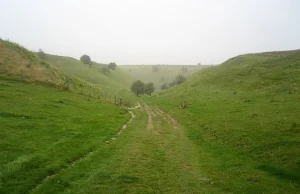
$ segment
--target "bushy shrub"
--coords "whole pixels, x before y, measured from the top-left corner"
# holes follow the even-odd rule
[[[80,62],[81,60],[83,64],[86,64],[90,66],[91,68],[92,64],[91,59],[88,55],[85,54],[80,57]]]
[[[117,64],[113,62],[112,62],[108,64],[108,68],[112,70],[115,70],[117,68]]]

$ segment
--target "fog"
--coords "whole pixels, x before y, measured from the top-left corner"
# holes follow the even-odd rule
[[[0,0],[1,9],[0,16],[0,37],[17,42],[29,49],[36,51],[40,48],[49,53],[73,57],[78,59],[83,54],[88,54],[94,61],[107,63],[113,61],[119,64],[195,64],[199,62],[203,64],[216,64],[236,55],[246,53],[280,50],[298,49],[300,44],[300,1],[294,0],[215,0],[211,1],[191,0],[79,0],[45,0],[41,1],[35,0]]]

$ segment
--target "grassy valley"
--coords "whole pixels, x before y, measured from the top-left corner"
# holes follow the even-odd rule
[[[187,66],[188,70],[181,71],[181,66],[158,66],[159,70],[152,73],[152,66],[122,66],[108,72],[101,71],[105,64],[93,62],[90,67],[73,58],[46,54],[45,60],[40,59],[35,53],[8,41],[0,41],[0,154],[0,193],[250,193],[298,193],[300,186],[300,125],[298,117],[300,113],[300,50],[240,55],[230,59],[220,65],[203,68],[203,66]],[[180,72],[189,77],[185,82],[163,91],[157,91],[155,95],[137,97],[128,90],[133,80],[140,79],[145,82],[154,82],[158,88],[161,83],[169,82]],[[118,104],[119,97],[123,97],[123,105]]]
[[[251,193],[262,193],[266,192],[277,193],[284,188],[284,193],[293,193],[299,189],[300,173],[300,154],[299,150],[300,142],[300,125],[298,117],[300,113],[300,78],[300,50],[295,51],[277,52],[241,55],[228,60],[219,66],[204,69],[190,77],[185,83],[163,92],[158,93],[158,97],[146,98],[149,103],[156,104],[176,117],[186,128],[186,134],[198,147],[210,153],[210,163],[206,163],[211,175],[221,187],[226,188],[228,192],[238,193],[242,192]]]
[[[146,83],[153,82],[156,90],[160,90],[162,85],[165,84],[170,84],[178,74],[181,74],[187,77],[191,75],[201,69],[210,66],[208,65],[155,65],[123,65],[119,67],[128,72],[131,76],[137,80],[140,80]]]
[[[54,66],[61,72],[68,76],[75,78],[80,79],[98,86],[101,89],[105,91],[115,91],[130,88],[133,78],[119,68],[117,68],[108,72],[102,72],[102,68],[107,64],[100,64],[93,61],[91,67],[82,63],[82,62],[73,58],[69,57],[60,56],[47,54],[45,60]]]
[[[300,42],[299,13],[300,1],[295,0],[235,1],[201,1],[193,0],[111,1],[107,0],[71,1],[0,1],[0,20],[1,24],[0,39],[0,194],[300,194]]]

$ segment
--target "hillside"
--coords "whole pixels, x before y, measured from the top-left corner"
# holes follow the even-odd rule
[[[277,189],[286,187],[286,193],[294,193],[293,188],[299,188],[300,180],[300,125],[299,121],[300,109],[300,50],[283,52],[273,52],[243,55],[232,58],[220,65],[201,70],[193,75],[183,84],[159,93],[158,97],[146,98],[149,103],[156,104],[173,115],[185,126],[188,137],[202,150],[210,153],[211,157],[207,162],[203,161],[210,171],[212,177],[222,182],[217,183],[230,191],[246,191],[263,193],[263,187],[269,187],[266,191],[278,192]],[[281,182],[276,187],[265,180],[268,176]],[[228,178],[220,178],[224,175]],[[230,184],[235,181],[235,185]]]
[[[101,150],[106,146],[105,141],[116,136],[124,123],[128,120],[130,116],[125,109],[100,101],[97,99],[62,90],[56,87],[47,87],[36,84],[23,83],[19,81],[7,80],[0,79],[0,154],[0,193],[31,193],[47,179],[52,175],[58,172],[66,170],[78,163],[92,153]],[[100,151],[101,158],[107,154],[107,152]],[[56,193],[48,190],[39,193]],[[62,186],[63,188],[68,181],[64,179]]]
[[[75,77],[79,78],[93,84],[95,84],[102,89],[106,91],[115,91],[123,89],[129,89],[131,84],[133,80],[127,73],[118,68],[116,70],[112,70],[108,73],[103,73],[101,69],[105,64],[100,64],[92,61],[92,67],[85,65],[80,61],[70,57],[51,55],[47,54],[47,58],[45,60],[52,65],[58,68],[58,70],[68,76]]]
[[[131,76],[137,80],[140,80],[146,83],[151,82],[153,82],[155,86],[156,90],[160,90],[162,85],[171,83],[178,74],[181,74],[187,77],[191,75],[201,69],[210,66],[204,65],[183,65],[185,66],[179,65],[154,65],[156,66],[148,65],[124,65],[120,66],[120,68],[128,72]],[[157,71],[153,73],[153,67],[157,67]]]
[[[63,81],[63,78],[58,71],[58,70],[49,64],[39,59],[36,54],[15,43],[3,40],[0,40],[0,77],[5,78],[19,80],[29,82],[37,82],[56,85],[62,85]]]
[[[129,91],[130,86],[133,81],[133,78],[119,68],[104,73],[101,68],[108,65],[92,62],[92,67],[82,64],[80,61],[70,57],[67,57],[45,54],[47,56],[41,59],[37,53],[32,52],[16,43],[4,40],[0,40],[0,78],[16,80],[47,85],[54,85],[73,92],[105,100],[113,101],[113,98],[123,98],[123,102],[128,105],[132,103],[131,99],[133,95]]]
[[[88,156],[102,149],[106,144],[107,140],[115,139],[121,128],[129,120],[130,115],[125,107],[115,103],[109,96],[104,96],[100,86],[104,86],[104,82],[92,76],[98,83],[93,83],[93,80],[83,79],[90,77],[81,76],[78,71],[84,70],[78,67],[77,75],[70,72],[63,72],[48,62],[42,60],[34,53],[15,43],[0,40],[0,137],[0,193],[29,193],[34,192],[52,175],[70,168],[83,160]],[[122,72],[118,70],[106,80],[112,91],[116,90],[115,86],[123,87],[122,82],[126,82],[122,77]],[[100,151],[100,157],[104,157],[107,152]],[[92,73],[91,69],[83,73]],[[60,57],[49,57],[54,60]],[[70,68],[63,65],[60,65],[66,69]]]
[[[14,43],[3,41],[0,45],[1,76],[0,81],[0,171],[0,193],[250,193],[299,193],[300,183],[300,118],[300,51],[275,52],[241,55],[230,59],[218,66],[207,67],[190,75],[186,82],[163,91],[156,92],[157,95],[136,97],[128,91],[132,78],[120,68],[105,74],[101,68],[105,65],[93,62],[91,68],[72,58],[47,55],[44,61],[38,58],[36,54]],[[159,71],[151,73],[152,67],[141,67],[140,73],[150,81],[170,72],[181,71],[179,67],[160,67]]]
[[[53,86],[85,95],[98,98],[104,98],[104,94],[98,85],[91,83],[73,75],[69,74],[65,74],[59,70],[53,65],[46,61],[39,58],[36,53],[32,52],[16,43],[4,40],[0,40],[0,78],[5,80],[7,79],[12,80],[43,85]]]

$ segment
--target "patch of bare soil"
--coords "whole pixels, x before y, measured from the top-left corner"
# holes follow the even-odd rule
[[[164,113],[162,110],[157,107],[156,108],[158,113],[159,111],[160,115],[162,115],[164,119],[165,119],[170,123],[172,123],[174,129],[178,129],[178,122],[172,117],[168,114]]]
[[[145,104],[145,109],[148,115],[148,123],[147,127],[148,131],[149,129],[153,129],[153,121],[151,112],[150,108],[146,105]]]

